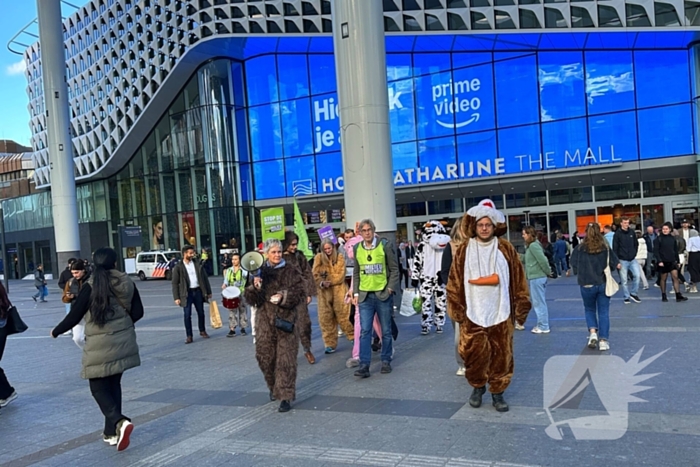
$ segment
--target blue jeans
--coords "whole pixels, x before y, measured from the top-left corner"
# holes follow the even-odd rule
[[[188,289],[187,303],[184,308],[184,320],[186,331],[186,335],[189,337],[193,336],[192,323],[191,324],[192,307],[194,304],[198,317],[198,327],[200,332],[206,332],[205,323],[205,319],[203,303],[203,297],[201,289]]]
[[[624,299],[629,299],[631,294],[637,296],[640,280],[640,268],[638,262],[634,260],[629,261],[619,260],[621,267],[619,271]],[[628,271],[632,271],[633,278],[632,287],[628,289]]]
[[[537,316],[537,327],[543,330],[549,330],[548,315],[548,308],[546,302],[545,293],[547,280],[547,276],[542,278],[532,279],[528,281],[532,303],[532,308],[535,312]]]
[[[391,362],[393,351],[393,339],[391,329],[391,317],[392,311],[393,295],[384,301],[379,300],[374,292],[369,292],[364,301],[359,304],[361,332],[360,337],[360,364],[369,366],[371,362],[371,353],[372,327],[375,313],[377,315],[381,326],[382,336],[381,362]]]
[[[555,257],[554,260],[557,273],[560,276],[564,274],[568,269],[567,260],[566,262],[566,257]]]
[[[40,299],[41,301],[45,301],[45,299],[48,294],[47,285],[42,285],[44,286],[36,287],[38,291],[33,297],[36,298]]]
[[[609,340],[609,313],[610,297],[605,296],[605,284],[588,287],[580,286],[584,307],[586,320],[588,329],[597,329],[599,339]]]

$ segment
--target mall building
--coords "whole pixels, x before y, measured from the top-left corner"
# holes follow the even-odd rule
[[[393,179],[399,236],[411,238],[416,227],[431,218],[454,219],[486,196],[507,213],[510,240],[521,245],[520,228],[527,222],[544,231],[581,232],[587,222],[616,223],[626,214],[638,228],[691,217],[698,225],[698,96],[700,92],[700,3],[696,1],[384,0],[387,73],[393,155]],[[284,205],[291,225],[294,196],[311,229],[326,224],[344,228],[343,179],[330,1],[322,0],[92,0],[65,20],[65,48],[83,254],[105,244],[119,249],[118,226],[141,225],[142,248],[179,249],[188,243],[217,253],[235,238],[250,250],[260,238],[259,210]],[[25,51],[37,187],[47,191],[2,202],[8,243],[22,255],[38,242],[53,242],[49,160],[38,42]]]

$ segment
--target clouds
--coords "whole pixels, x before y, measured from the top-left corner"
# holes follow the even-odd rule
[[[26,63],[24,59],[19,60],[19,61],[7,66],[6,69],[6,74],[10,76],[20,75],[24,73],[26,69]]]

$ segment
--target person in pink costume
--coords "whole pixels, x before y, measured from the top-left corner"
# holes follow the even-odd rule
[[[346,367],[350,368],[359,366],[360,340],[360,335],[361,331],[359,307],[355,307],[354,324],[354,343],[351,357],[346,362]],[[355,236],[346,240],[344,247],[348,260],[345,264],[352,264],[354,257],[354,246],[363,240],[362,236],[357,232],[358,228],[356,225],[355,232]],[[381,334],[382,336],[381,326],[377,315],[375,313],[373,325],[374,330],[381,341]],[[353,284],[351,283],[345,298],[346,303],[350,303],[352,299]]]

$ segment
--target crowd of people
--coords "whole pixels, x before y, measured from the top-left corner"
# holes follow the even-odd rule
[[[534,311],[537,319],[531,333],[550,334],[546,289],[549,278],[574,273],[580,290],[590,349],[610,350],[610,301],[618,286],[611,272],[618,271],[623,303],[640,303],[639,282],[656,274],[663,301],[667,301],[667,281],[670,274],[677,303],[687,300],[679,288],[685,283],[686,292],[695,294],[700,276],[700,237],[687,219],[677,231],[668,221],[658,230],[649,225],[644,233],[633,230],[628,217],[622,217],[618,228],[589,222],[584,231],[568,239],[560,232],[553,233],[553,241],[530,225],[523,226],[524,253],[519,253],[506,238],[506,218],[490,200],[484,200],[456,220],[448,237],[441,221],[430,221],[423,226],[421,243],[400,242],[398,246],[377,234],[374,222],[366,218],[334,240],[324,240],[311,263],[299,250],[299,237],[287,231],[283,240],[271,239],[263,243],[264,263],[254,272],[242,268],[240,250],[228,252],[221,287],[224,307],[228,310],[229,336],[253,334],[256,359],[268,388],[270,401],[279,401],[279,412],[289,412],[295,398],[299,347],[310,365],[317,361],[312,352],[309,304],[317,296],[318,316],[325,354],[335,354],[341,335],[354,344],[346,364],[359,379],[369,378],[373,352],[380,352],[380,374],[391,374],[398,329],[394,320],[395,298],[403,289],[420,284],[421,334],[428,335],[433,325],[440,334],[447,314],[453,326],[457,375],[464,376],[472,389],[468,403],[478,409],[488,389],[494,409],[502,413],[510,410],[504,395],[514,371],[513,334],[524,327],[530,311]],[[116,251],[103,247],[94,253],[93,264],[72,258],[59,280],[67,310],[64,318],[50,333],[53,338],[72,332],[75,343],[83,349],[81,376],[89,381],[90,391],[104,416],[103,440],[121,451],[129,445],[133,424],[122,412],[121,379],[124,372],[141,364],[134,325],[145,314],[138,290],[127,274],[117,271]],[[203,304],[213,298],[209,274],[191,244],[182,249],[183,259],[172,270],[172,293],[175,304],[183,309],[186,344],[193,343],[192,308],[196,311],[199,337],[208,338]],[[11,305],[0,283],[0,359],[7,336],[3,326]],[[0,368],[0,408],[18,396]],[[34,279],[38,292],[33,298],[43,300],[46,283],[40,264]]]

